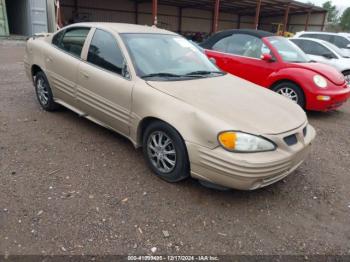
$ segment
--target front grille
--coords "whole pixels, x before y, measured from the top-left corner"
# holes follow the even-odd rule
[[[297,142],[297,138],[295,134],[291,134],[293,135],[290,135],[286,137],[283,138],[283,139],[288,146],[291,146],[296,144]]]

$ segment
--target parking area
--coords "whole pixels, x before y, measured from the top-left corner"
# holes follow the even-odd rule
[[[42,110],[36,100],[32,84],[26,77],[23,66],[24,43],[20,42],[2,41],[0,45],[0,254],[152,254],[264,254],[350,254],[350,102],[337,111],[325,113],[308,112],[309,121],[316,128],[317,134],[310,156],[298,170],[282,181],[269,187],[251,192],[235,191],[218,191],[205,188],[192,179],[176,184],[169,184],[155,177],[145,164],[141,150],[135,150],[128,140],[85,119],[68,110],[63,109],[52,114]]]

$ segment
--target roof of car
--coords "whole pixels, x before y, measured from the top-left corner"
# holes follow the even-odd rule
[[[296,35],[296,36],[304,34],[316,34],[331,35],[336,35],[345,36],[346,32],[345,34],[343,33],[328,32],[314,31],[299,31],[301,32],[297,32]]]
[[[231,30],[227,30],[221,31],[215,34],[216,35],[222,35],[239,34],[246,34],[255,36],[261,38],[275,35],[273,33],[261,30],[245,29],[229,29]]]
[[[207,40],[200,44],[201,46],[205,48],[209,48],[219,40],[225,37],[235,34],[244,34],[251,35],[256,37],[261,38],[272,36],[276,36],[273,33],[261,30],[245,29],[229,29],[231,30],[227,30],[221,31],[208,38]]]
[[[167,34],[171,34],[176,35],[176,33],[166,30],[155,27],[156,26],[140,25],[123,23],[119,23],[97,22],[89,22],[87,23],[78,23],[71,25],[74,26],[85,26],[108,29],[118,33],[148,33]]]
[[[316,42],[323,44],[326,43],[330,43],[328,42],[327,41],[315,38],[301,37],[296,37],[294,38],[290,38],[290,40],[306,40]]]

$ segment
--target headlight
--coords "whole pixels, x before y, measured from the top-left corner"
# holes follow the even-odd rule
[[[241,132],[230,131],[226,131],[219,134],[218,136],[218,140],[221,146],[227,150],[235,152],[256,152],[271,151],[276,149],[275,144],[267,139],[260,136],[257,136]]]
[[[314,83],[319,87],[322,88],[326,88],[327,86],[327,81],[323,76],[319,75],[315,75],[313,78]]]

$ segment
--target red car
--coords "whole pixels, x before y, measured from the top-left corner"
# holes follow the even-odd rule
[[[207,56],[215,59],[217,65],[223,70],[261,86],[272,89],[274,91],[291,99],[307,110],[327,111],[335,109],[342,105],[350,96],[350,88],[347,84],[343,75],[334,68],[327,65],[311,62],[305,53],[299,49],[296,45],[284,37],[276,36],[268,32],[256,30],[238,30],[228,30],[220,32],[214,35],[200,45],[204,49]]]

